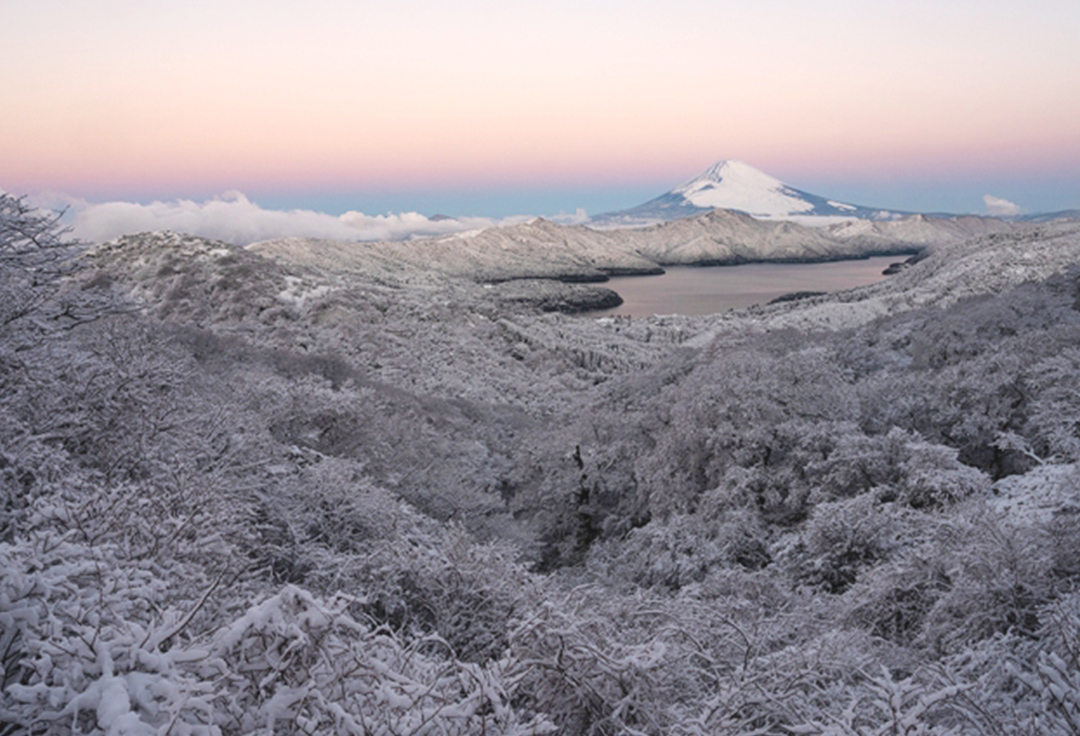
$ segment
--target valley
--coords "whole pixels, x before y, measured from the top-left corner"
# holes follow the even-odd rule
[[[748,260],[835,257],[833,241],[797,240],[795,225],[747,222],[738,213],[718,213],[641,230],[597,231],[541,221],[449,238],[370,244],[288,238],[241,247],[176,233],[136,233],[80,251],[4,194],[6,269],[0,340],[0,476],[3,492],[4,722],[12,725],[124,722],[148,733],[169,728],[186,732],[573,734],[851,733],[915,723],[927,734],[1019,732],[1037,716],[1061,733],[1080,697],[1071,645],[1080,634],[1075,541],[1080,365],[1080,227],[1070,222],[1007,226],[969,237],[950,230],[900,273],[866,286],[715,314],[596,319],[561,313],[607,278],[705,258]],[[743,225],[760,234],[735,242],[716,233]],[[873,239],[850,245],[860,255],[881,245]],[[910,253],[912,239],[887,248]]]

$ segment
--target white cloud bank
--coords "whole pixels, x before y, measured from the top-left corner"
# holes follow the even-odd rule
[[[573,215],[564,212],[548,217],[552,221],[564,225],[577,225],[587,223],[590,218],[585,209],[578,207]]]
[[[482,217],[440,218],[432,219],[415,212],[373,215],[350,211],[338,216],[310,210],[270,210],[253,203],[242,192],[232,191],[207,201],[178,200],[145,204],[126,202],[93,203],[57,194],[34,197],[37,206],[52,208],[66,207],[74,236],[88,242],[102,242],[127,234],[148,231],[171,230],[240,245],[278,237],[307,237],[343,240],[401,240],[421,236],[442,235],[528,219],[519,217],[496,220]]]
[[[1020,206],[1006,199],[987,194],[983,198],[987,213],[992,216],[1013,216],[1021,214],[1023,211]]]

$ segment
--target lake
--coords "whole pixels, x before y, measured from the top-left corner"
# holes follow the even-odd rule
[[[734,266],[664,266],[666,274],[653,276],[627,276],[613,277],[602,286],[616,290],[625,302],[618,308],[588,312],[589,317],[620,315],[640,317],[658,314],[704,315],[765,303],[781,295],[802,291],[830,292],[873,283],[888,278],[881,273],[891,264],[905,260],[908,256],[899,255],[809,264],[779,263],[746,264]]]

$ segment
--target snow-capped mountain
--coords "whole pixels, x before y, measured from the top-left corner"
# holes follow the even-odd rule
[[[841,202],[797,189],[741,161],[726,160],[717,162],[693,179],[654,199],[630,209],[598,215],[591,222],[598,226],[640,225],[684,218],[717,208],[735,210],[763,219],[841,218],[886,219],[903,214]]]

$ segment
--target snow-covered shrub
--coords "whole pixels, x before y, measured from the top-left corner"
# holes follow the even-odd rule
[[[275,491],[261,494],[255,522],[259,537],[252,553],[276,580],[296,583],[328,595],[339,590],[365,589],[365,614],[407,636],[436,634],[451,644],[457,657],[470,661],[486,661],[499,656],[505,645],[507,621],[520,599],[530,596],[527,574],[514,560],[516,551],[505,543],[476,544],[461,525],[440,525],[363,476],[360,463],[296,450],[303,463],[288,477],[278,479]]]
[[[832,593],[842,593],[854,583],[862,571],[886,560],[900,546],[904,525],[894,509],[880,503],[868,493],[849,500],[817,504],[802,536],[802,552],[798,563],[800,579]]]
[[[213,637],[205,667],[217,667],[222,686],[214,701],[215,718],[223,733],[307,734],[314,733],[407,735],[412,734],[497,734],[520,736],[553,732],[553,727],[540,715],[524,719],[512,706],[499,669],[457,661],[449,647],[434,636],[404,644],[386,627],[375,628],[352,617],[350,611],[362,606],[362,600],[345,598],[324,602],[298,588],[289,586],[257,605]]]
[[[940,597],[947,592],[951,583],[946,560],[934,555],[929,545],[914,546],[914,551],[898,559],[861,572],[858,581],[847,591],[851,604],[847,611],[846,624],[865,630],[877,637],[901,646],[913,646],[922,634],[926,619]]]
[[[30,205],[25,198],[0,191],[0,341],[6,350],[18,346],[20,351],[40,342],[42,335],[65,330],[96,319],[117,309],[118,301],[110,290],[108,281],[89,279],[80,288],[71,278],[78,266],[77,260],[85,245],[69,238],[69,232],[60,224],[61,214],[40,210]]]
[[[258,536],[251,554],[279,582],[302,583],[317,590],[331,591],[351,581],[348,564],[330,562],[336,557],[345,560],[360,555],[368,555],[376,543],[386,540],[397,540],[418,534],[417,527],[421,517],[382,488],[376,486],[363,476],[363,465],[354,461],[326,456],[311,450],[293,447],[278,456],[268,469],[274,480],[258,494],[253,522]]]
[[[566,734],[687,734],[781,732],[781,725],[791,723],[825,678],[837,678],[830,688],[839,688],[856,666],[871,661],[865,635],[856,632],[833,644],[822,644],[817,661],[804,643],[826,628],[821,621],[791,615],[796,600],[776,589],[765,574],[723,569],[712,573],[703,583],[686,586],[674,596],[641,591],[618,591],[597,586],[580,586],[535,608],[513,628],[507,660],[516,701],[546,710]]]
[[[798,640],[785,646],[772,639],[772,649],[763,648],[737,668],[709,700],[704,720],[696,719],[701,726],[685,732],[694,734],[725,733],[790,733],[810,719],[828,712],[831,721],[835,712],[849,705],[852,692],[868,668],[873,667],[880,654],[872,639],[861,631],[815,627],[810,621],[804,621]],[[770,641],[766,636],[758,646]]]
[[[1034,637],[1041,628],[1040,611],[1052,597],[1055,586],[1051,554],[1038,530],[1027,526],[1013,526],[975,506],[970,513],[956,516],[936,531],[931,545],[914,554],[933,555],[943,560],[948,581],[943,592],[927,615],[920,643],[936,652],[953,653],[972,646],[977,642],[998,633],[1010,633],[1023,637]]]
[[[633,621],[634,603],[619,611],[615,600],[603,611],[586,611],[583,604],[601,602],[594,596],[603,592],[579,590],[559,602],[546,602],[512,628],[505,675],[515,702],[547,713],[567,736],[595,736],[627,733],[660,734],[671,724],[671,707],[693,702],[701,684],[694,682],[694,669],[672,659],[680,650],[669,647],[669,636],[653,628],[652,635],[642,639],[641,618]],[[664,614],[640,611],[640,616],[657,619],[663,628],[674,622]]]
[[[876,435],[896,426],[917,432],[928,441],[957,448],[960,461],[998,478],[1028,470],[1034,463],[1028,454],[996,442],[1003,432],[1023,438],[1033,454],[1044,458],[1057,454],[1066,459],[1075,401],[1067,394],[1074,378],[1070,374],[1075,360],[1069,357],[1080,341],[1080,313],[1074,307],[1074,275],[1019,287],[1005,294],[968,300],[949,309],[920,311],[863,329],[863,342],[874,345],[866,350],[879,356],[876,369],[858,383],[863,405],[861,424]],[[1064,443],[1052,450],[1050,443],[1059,440]]]
[[[1076,419],[1080,412],[1080,348],[1072,346],[1038,362],[1030,370],[1030,381],[1037,397],[1033,402],[1025,430],[1037,452],[1046,460],[1056,460],[1060,462],[1074,462],[1080,459],[1080,429]]]
[[[45,534],[34,547],[0,545],[5,574],[0,589],[4,684],[0,723],[34,733],[181,734],[275,733],[436,734],[538,734],[552,731],[542,717],[521,718],[509,703],[498,669],[460,662],[447,643],[430,635],[405,644],[391,630],[354,620],[349,611],[362,609],[362,599],[342,598],[326,603],[290,585],[222,627],[223,610],[213,599],[234,596],[220,578],[210,581],[200,596],[184,595],[194,581],[163,575],[161,571],[125,563],[111,546],[86,547]],[[176,570],[190,577],[197,570]]]
[[[412,635],[436,634],[449,644],[457,657],[466,661],[483,662],[498,658],[505,649],[511,619],[519,609],[527,605],[534,594],[529,576],[514,560],[515,550],[504,544],[475,544],[459,526],[415,538],[401,537],[378,544],[359,567],[359,578],[369,592],[365,611],[375,619]]]
[[[884,435],[867,435],[851,424],[838,429],[834,447],[822,453],[821,457],[809,463],[806,469],[810,481],[814,487],[812,499],[816,502],[850,497],[864,493],[876,488],[894,487],[902,480],[902,466],[909,454],[907,447],[913,436],[897,428]]]
[[[1059,585],[1052,566],[1052,551],[1045,537],[1028,526],[1018,528],[1003,522],[976,505],[959,509],[947,519],[925,515],[911,516],[904,525],[906,531],[887,561],[859,574],[857,582],[846,594],[850,604],[844,616],[848,625],[859,627],[896,644],[937,657],[963,651],[996,634],[1010,633],[1019,637],[1036,637],[1041,625],[1040,611]]]
[[[964,688],[956,686],[929,687],[914,676],[898,680],[885,668],[878,675],[867,677],[860,682],[856,694],[845,709],[837,713],[829,713],[827,718],[817,719],[789,727],[788,731],[795,734],[822,736],[890,736],[902,734],[906,736],[956,736],[962,732],[951,720],[948,705],[962,694]]]
[[[854,395],[828,349],[809,345],[811,339],[794,333],[778,333],[753,340],[737,339],[730,344],[719,342],[695,361],[693,371],[654,400],[647,408],[657,416],[634,466],[637,479],[646,486],[652,517],[693,510],[701,493],[719,487],[732,467],[764,469],[766,476],[758,498],[763,512],[781,524],[795,523],[805,517],[807,489],[800,476],[800,469],[829,446],[832,423],[848,420],[854,411]]]
[[[703,580],[709,570],[726,562],[725,540],[719,539],[697,519],[681,514],[664,522],[656,522],[631,531],[626,539],[598,544],[591,550],[587,561],[589,568],[613,580],[627,580],[646,588],[658,587],[677,590],[691,583]]]
[[[809,464],[806,469],[809,481],[815,486],[812,498],[816,501],[849,496],[873,490],[883,499],[898,501],[914,508],[938,507],[954,503],[975,493],[989,489],[990,480],[981,472],[957,461],[957,450],[925,441],[916,434],[895,427],[883,435],[866,435],[856,431],[844,432],[837,440],[835,448],[822,459]]]
[[[767,541],[768,532],[754,513],[746,509],[733,509],[710,518],[705,515],[679,515],[662,522],[656,521],[628,533],[625,538],[598,543],[590,551],[586,564],[590,570],[609,579],[630,581],[642,587],[661,587],[675,591],[689,584],[702,581],[716,568],[727,567],[754,570],[761,569],[770,562]]]
[[[1053,652],[1041,652],[1032,670],[1026,671],[1014,666],[1012,674],[1029,689],[1038,700],[1041,713],[1030,718],[1036,732],[1047,733],[1080,734],[1080,670],[1075,659],[1070,661]]]
[[[1036,660],[1026,666],[1014,664],[1010,672],[1022,682],[1038,700],[1040,712],[1037,722],[1048,732],[1080,734],[1080,594],[1072,592],[1042,609],[1040,619],[1044,622],[1040,637],[1040,645]]]
[[[51,531],[32,535],[16,545],[0,545],[0,564],[6,572],[0,582],[0,616],[5,638],[4,685],[0,720],[11,728],[40,733],[158,734],[172,728],[172,733],[214,733],[208,696],[215,690],[213,682],[188,668],[206,657],[205,651],[191,645],[192,630],[207,626],[203,605],[220,580],[209,581],[202,599],[190,593],[196,585],[208,583],[196,567],[166,571],[124,561],[115,545],[84,545]]]
[[[265,410],[274,439],[283,444],[311,450],[323,455],[359,461],[365,475],[398,494],[427,515],[444,521],[455,518],[476,529],[486,526],[486,518],[499,511],[504,502],[499,492],[510,465],[506,456],[504,425],[517,419],[511,414],[463,401],[449,401],[429,396],[417,396],[379,384],[361,382],[334,389],[332,379],[307,374],[286,382],[276,378],[266,382],[279,384],[269,390]]]
[[[899,501],[913,508],[939,507],[951,504],[978,493],[987,491],[990,487],[990,478],[980,470],[961,464],[957,458],[957,451],[950,448],[912,440],[907,446],[907,455],[902,466],[903,477],[897,488]]]

